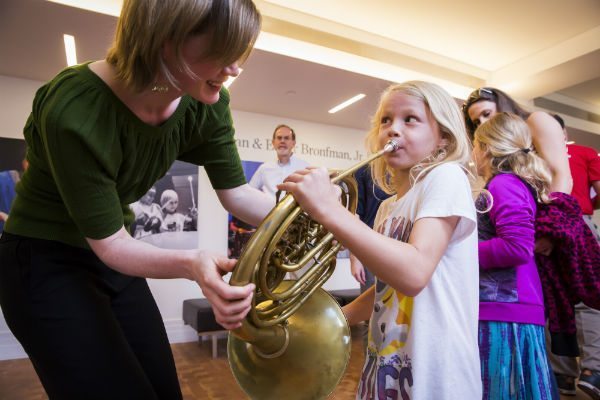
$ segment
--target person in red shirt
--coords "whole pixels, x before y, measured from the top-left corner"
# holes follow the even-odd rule
[[[569,395],[576,395],[575,382],[579,374],[579,381],[577,386],[595,400],[600,399],[600,311],[591,308],[579,303],[575,308],[577,317],[578,331],[581,335],[579,342],[582,348],[579,365],[576,358],[570,357],[557,356],[549,352],[549,358],[557,379],[558,386],[562,394]],[[600,244],[600,231],[592,218],[594,211],[600,207],[600,157],[597,150],[589,147],[573,144],[567,144],[567,149],[569,156],[569,164],[573,181],[572,196],[576,198],[582,209],[583,217]],[[568,134],[563,119],[557,115],[553,116],[560,124],[567,140]]]

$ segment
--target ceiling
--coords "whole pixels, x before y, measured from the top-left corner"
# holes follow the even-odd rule
[[[460,101],[473,88],[486,85],[504,89],[531,109],[536,105],[562,114],[570,127],[571,137],[580,143],[600,148],[600,0],[505,0],[500,3],[475,0],[370,0],[254,0],[263,15],[263,31],[254,52],[243,67],[244,71],[231,87],[233,109],[366,130],[382,89],[391,83],[412,79],[427,79],[441,84]],[[100,13],[42,0],[0,0],[0,75],[44,81],[66,66],[62,34],[75,35],[79,62],[103,58],[113,36],[120,0],[79,0]],[[363,100],[335,114],[328,114],[327,110],[358,93],[367,94]]]

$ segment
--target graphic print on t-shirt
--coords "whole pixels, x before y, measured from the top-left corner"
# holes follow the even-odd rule
[[[375,301],[369,333],[369,345],[367,351],[367,361],[359,384],[358,397],[362,399],[410,399],[407,389],[413,385],[412,368],[412,361],[408,354],[401,350],[405,345],[409,334],[412,315],[414,298],[404,295],[377,278],[375,288]],[[377,232],[404,242],[408,241],[413,225],[411,221],[401,216],[387,218],[382,224],[376,227]],[[378,393],[368,393],[376,390]]]
[[[372,321],[380,321],[376,329],[370,329],[370,335],[369,342],[373,344],[378,355],[386,356],[394,353],[405,345],[408,336],[410,325],[410,320],[412,313],[413,298],[403,295],[378,279],[375,286],[376,298],[373,312]]]

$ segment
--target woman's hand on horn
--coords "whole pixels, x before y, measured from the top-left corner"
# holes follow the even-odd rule
[[[303,210],[316,220],[320,221],[333,207],[340,206],[339,198],[341,194],[341,190],[338,186],[331,183],[328,170],[323,167],[318,168],[314,167],[309,167],[302,170],[299,170],[288,176],[283,183],[278,185],[278,189],[283,190],[292,194]]]
[[[193,278],[200,286],[207,299],[212,305],[216,321],[226,329],[234,329],[241,326],[241,322],[246,316],[251,308],[251,303],[255,287],[254,283],[243,286],[231,286],[222,279],[222,276],[233,270],[236,263],[236,259],[229,259],[221,255],[201,250],[197,256],[191,270]]]

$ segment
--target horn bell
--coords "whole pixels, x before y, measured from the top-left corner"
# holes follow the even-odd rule
[[[228,343],[228,355],[233,374],[240,386],[251,399],[272,400],[288,399],[293,400],[305,400],[324,399],[333,391],[340,381],[349,362],[351,341],[350,329],[343,314],[335,299],[325,291],[319,288],[308,298],[296,312],[287,319],[285,327],[289,336],[287,348],[281,355],[269,358],[257,353],[255,346],[230,333]],[[283,291],[291,286],[291,281],[283,281],[280,286]]]

